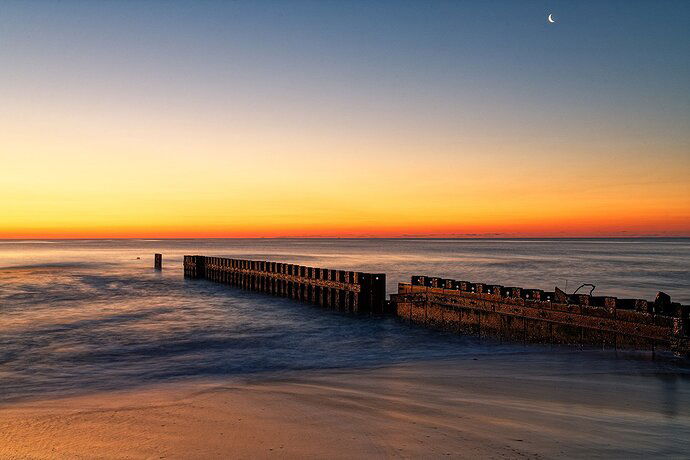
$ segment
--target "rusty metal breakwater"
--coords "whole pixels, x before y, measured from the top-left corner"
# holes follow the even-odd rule
[[[378,274],[318,268],[278,262],[246,260],[196,255],[185,255],[184,260],[184,275],[188,278],[205,279],[246,289],[313,303],[340,311],[356,313],[385,313],[387,304],[385,288],[386,280],[385,274]]]
[[[537,289],[527,289],[413,275],[411,283],[400,283],[397,294],[391,295],[391,301],[399,317],[411,322],[461,333],[508,338],[516,341],[601,346],[606,348],[648,350],[670,350],[679,355],[687,356],[690,351],[690,340],[688,336],[690,307],[672,302],[666,294],[660,292],[654,302],[638,299],[619,299],[614,297],[579,294],[567,294],[557,289],[550,292]]]

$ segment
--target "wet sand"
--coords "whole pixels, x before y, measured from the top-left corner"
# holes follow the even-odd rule
[[[608,371],[589,371],[581,356],[574,356],[572,370],[564,373],[562,365],[552,366],[533,357],[524,367],[505,358],[482,357],[397,365],[361,370],[306,371],[280,375],[260,375],[244,380],[193,381],[54,399],[17,402],[0,406],[0,458],[249,458],[280,457],[303,458],[428,457],[500,458],[611,457],[627,458],[656,456],[683,457],[690,455],[690,381],[686,374],[632,371],[624,362]]]

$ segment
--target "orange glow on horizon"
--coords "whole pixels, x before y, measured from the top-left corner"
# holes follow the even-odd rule
[[[235,227],[225,228],[218,226],[138,227],[130,226],[101,228],[95,227],[67,231],[60,229],[38,229],[0,232],[0,239],[92,239],[125,238],[323,238],[560,238],[617,237],[690,237],[690,230],[687,219],[679,219],[673,223],[666,220],[641,220],[635,226],[617,224],[613,218],[605,221],[584,220],[564,222],[522,222],[518,224],[453,226],[449,225],[426,225],[402,226],[394,225],[366,228],[347,226],[328,227],[320,226],[297,226],[281,228],[259,227]]]
[[[690,236],[690,137],[686,69],[678,66],[678,56],[686,55],[685,27],[668,28],[668,18],[650,23],[649,32],[632,38],[628,30],[641,25],[636,17],[614,31],[606,24],[582,23],[543,28],[530,21],[476,21],[474,14],[494,15],[495,9],[462,4],[426,9],[424,15],[400,14],[399,5],[355,6],[368,14],[343,15],[331,5],[323,12],[333,23],[308,20],[315,4],[306,9],[251,5],[243,16],[234,2],[218,8],[175,8],[85,1],[78,6],[54,5],[49,10],[17,2],[0,20],[0,54],[6,61],[0,76],[0,238],[385,237],[505,237]],[[180,35],[171,26],[173,16],[188,30]],[[513,13],[531,17],[530,8],[516,7]],[[583,26],[593,33],[580,41]],[[73,11],[90,12],[83,21]]]

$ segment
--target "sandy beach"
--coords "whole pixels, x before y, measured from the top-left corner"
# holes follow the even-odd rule
[[[362,370],[307,371],[278,376],[265,375],[242,381],[194,381],[55,399],[7,404],[0,409],[0,458],[262,458],[266,457],[307,458],[420,457],[508,458],[605,457],[686,456],[690,451],[690,382],[686,376],[635,375],[623,369],[589,382],[586,374],[576,369],[569,375],[555,375],[544,369],[503,374],[505,364],[490,358],[440,361],[398,365]]]

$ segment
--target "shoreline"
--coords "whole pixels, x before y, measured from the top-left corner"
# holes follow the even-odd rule
[[[480,356],[473,358],[406,363],[374,368],[302,371],[270,376],[253,376],[239,380],[211,379],[181,382],[52,399],[0,405],[0,458],[95,458],[262,458],[277,455],[290,458],[415,457],[511,457],[548,458],[562,455],[624,457],[688,454],[690,447],[690,377],[685,373],[637,372],[622,364],[609,370],[588,369],[585,361],[568,372],[535,355],[529,368],[507,361],[504,357]]]

